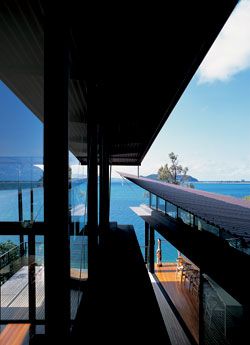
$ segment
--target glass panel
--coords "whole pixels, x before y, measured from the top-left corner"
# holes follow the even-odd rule
[[[0,258],[1,306],[1,320],[28,320],[33,314],[35,319],[43,320],[45,316],[44,303],[44,240],[43,236],[36,236],[34,245],[35,247],[35,255],[29,255],[29,245],[31,245],[30,252],[33,244],[29,242],[28,236],[21,237],[17,236],[1,236],[0,251],[1,255]]]
[[[72,236],[70,237],[71,259],[71,277],[75,279],[86,280],[88,276],[88,237],[86,236]]]
[[[145,190],[131,182],[124,180],[113,178],[111,179],[110,204],[110,222],[114,221],[120,224],[127,224],[129,218],[129,223],[134,226],[139,244],[143,246],[145,244],[144,231],[144,221],[133,212],[130,208],[132,206],[138,206],[145,203]]]
[[[29,158],[21,157],[11,158],[0,157],[0,221],[43,221],[43,170],[35,166],[37,165],[42,166],[42,164],[37,164],[42,162],[42,158]],[[11,160],[19,161],[18,164]],[[18,170],[20,174],[16,174]],[[23,181],[19,180],[23,178]]]
[[[186,224],[191,226],[193,223],[192,224],[193,218],[193,217],[190,213],[185,211],[180,208],[179,207],[178,213],[179,219],[180,219]]]
[[[206,274],[203,274],[203,320],[202,318],[204,333],[204,344],[214,345],[215,344],[243,344],[246,339],[246,332],[244,316],[244,310],[242,305]]]
[[[69,202],[70,220],[73,225],[74,231],[76,232],[78,228],[82,229],[86,224],[87,208],[87,178],[86,174],[87,168],[79,163],[79,162],[71,153],[69,157],[70,164],[69,171]]]
[[[177,218],[177,207],[174,205],[168,202],[166,202],[166,212],[170,217]]]
[[[27,243],[23,238],[19,238],[19,236],[1,236],[0,239],[0,300],[1,313],[0,314],[1,320],[19,320],[28,319],[29,315],[28,305],[29,307],[28,292],[28,256],[27,258],[28,248]]]
[[[71,246],[70,244],[71,252],[71,279],[72,283],[71,296],[71,319],[74,320],[83,294],[82,289],[83,291],[83,282],[87,280],[88,276],[88,238],[85,236],[71,236]]]
[[[157,208],[157,199],[156,195],[152,194],[151,195],[151,207],[155,209]]]
[[[164,200],[160,198],[158,198],[158,210],[164,212],[165,214],[165,202],[166,204],[165,200]]]
[[[44,320],[45,318],[45,294],[44,273],[44,236],[36,236],[35,245],[36,246],[35,253],[35,283],[36,305],[36,319],[39,320]]]
[[[0,221],[17,221],[19,216],[18,211],[18,176],[16,168],[16,164],[12,163],[7,159],[3,157],[0,157],[0,215]],[[13,181],[9,180],[13,179]]]
[[[143,203],[150,206],[150,193],[148,191],[144,190],[143,197],[143,201],[144,199]]]
[[[70,225],[70,261],[71,289],[71,319],[74,320],[82,297],[83,282],[88,278],[88,241],[86,236],[84,236],[84,231],[87,220],[87,178],[86,174],[87,168],[80,164],[80,163],[72,153],[69,153],[69,203]]]
[[[195,217],[195,225],[197,226],[198,230],[203,230],[208,231],[216,235],[217,236],[219,236],[220,235],[219,228],[216,227],[210,224],[209,224],[203,220],[197,217]]]

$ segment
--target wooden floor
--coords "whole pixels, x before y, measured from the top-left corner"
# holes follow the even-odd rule
[[[19,271],[15,273],[12,277],[1,286],[0,303],[0,314],[2,320],[29,320],[28,287],[28,266],[23,266]],[[45,315],[44,298],[44,266],[36,266],[36,320],[44,320]],[[71,319],[75,319],[76,314],[83,292],[71,289]]]
[[[72,278],[80,280],[86,280],[88,277],[88,270],[86,269],[80,269],[82,270],[75,268],[71,268],[71,278]]]
[[[191,344],[186,335],[175,315],[170,306],[167,300],[162,293],[162,292],[154,278],[154,276],[150,273],[149,272],[150,279],[157,299],[162,315],[165,324],[171,343],[171,345],[189,345]]]
[[[176,263],[163,263],[163,267],[155,267],[155,273],[157,277],[166,291],[171,300],[193,336],[197,343],[199,343],[199,309],[198,300],[196,296],[192,294],[189,290],[188,282],[181,283],[179,274],[176,276]]]
[[[30,324],[9,324],[4,327],[0,334],[0,344],[3,345],[24,345],[29,344],[29,334]]]

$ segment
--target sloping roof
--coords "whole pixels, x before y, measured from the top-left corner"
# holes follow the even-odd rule
[[[193,189],[159,181],[157,181],[141,177],[139,178],[133,175],[125,174],[121,173],[122,176],[146,190],[154,194],[195,215],[216,226],[229,232],[234,235],[244,238],[248,242],[250,242],[250,203],[249,201],[232,197]]]
[[[161,5],[143,2],[137,9],[135,4],[109,8],[105,1],[104,8],[97,7],[91,12],[80,2],[68,1],[55,4],[48,2],[46,10],[49,11],[55,7],[55,25],[59,24],[56,17],[63,15],[70,30],[70,58],[69,107],[69,132],[70,150],[85,164],[87,157],[87,105],[98,124],[104,124],[108,133],[111,164],[139,165],[163,125],[236,4],[237,0],[188,2],[170,1]],[[44,25],[46,14],[42,0],[7,1],[2,0],[0,4],[0,77],[4,82],[34,113],[42,122],[44,115],[43,102],[44,72]],[[94,95],[89,94],[89,84],[93,85],[96,91]],[[86,102],[89,96],[92,102]],[[95,109],[93,113],[93,100]]]

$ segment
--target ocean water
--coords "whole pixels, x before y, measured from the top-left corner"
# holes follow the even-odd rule
[[[238,198],[243,198],[250,195],[250,183],[205,183],[197,182],[192,184],[196,185],[195,186],[195,189],[203,190],[205,191],[214,193],[227,195],[232,196]]]
[[[148,203],[148,197],[144,190],[130,182],[123,180],[113,180],[111,186],[110,220],[118,222],[120,224],[131,224],[134,226],[139,244],[144,247],[144,222],[129,208],[132,206],[138,206],[143,203]],[[238,198],[242,198],[250,194],[250,184],[230,183],[200,183],[196,182],[194,188],[206,191],[233,196]],[[18,221],[18,211],[17,190],[0,190],[0,221]],[[86,180],[85,183],[73,185],[71,196],[70,196],[72,207],[86,203]],[[43,221],[43,192],[42,188],[34,188],[34,215],[35,221]],[[156,233],[156,238],[162,238],[162,251],[163,261],[175,262],[177,254],[176,249],[164,240],[160,235]],[[23,209],[24,219],[30,219],[30,189],[23,189]],[[78,237],[71,237],[71,247],[80,248],[81,244]],[[72,258],[72,266],[79,267],[78,255],[74,254]],[[11,236],[11,240],[18,243],[18,237]],[[79,219],[83,225],[86,220],[84,216]],[[0,242],[6,240],[7,236],[0,236]],[[74,253],[80,252],[76,250]]]

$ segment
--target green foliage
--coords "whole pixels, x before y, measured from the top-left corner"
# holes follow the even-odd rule
[[[250,195],[246,196],[245,197],[244,199],[250,201]]]
[[[171,161],[171,165],[165,164],[166,165],[160,167],[158,171],[158,179],[164,181],[175,184],[180,184],[184,183],[187,179],[188,177],[187,175],[188,167],[183,168],[179,163],[178,159],[178,155],[175,155],[172,151],[169,155],[170,161]],[[193,187],[190,188],[194,188],[194,184]]]
[[[12,249],[17,247],[12,241],[8,240],[9,241],[1,242],[0,245],[0,255],[2,255]]]

